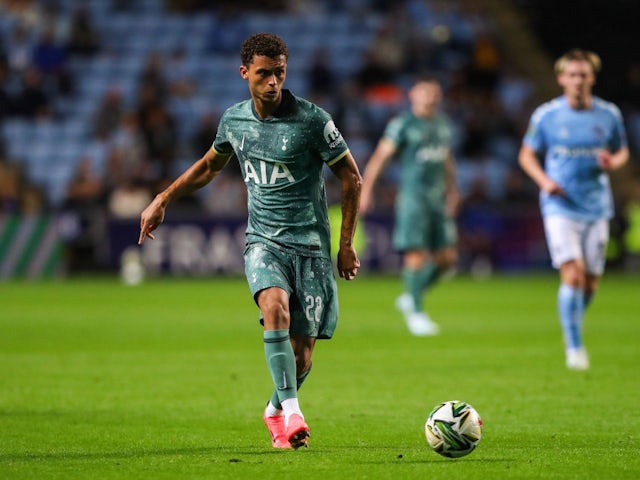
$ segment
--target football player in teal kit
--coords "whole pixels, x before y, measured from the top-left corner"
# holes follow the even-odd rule
[[[332,338],[338,315],[338,300],[330,253],[330,236],[323,173],[326,164],[339,179],[342,192],[342,217],[337,265],[339,275],[347,280],[355,278],[360,264],[353,243],[358,213],[361,179],[357,166],[344,140],[326,111],[282,88],[287,72],[288,47],[280,37],[267,33],[259,33],[247,38],[242,45],[240,75],[248,83],[251,99],[228,108],[221,118],[216,137],[210,150],[153,200],[141,215],[140,244],[146,237],[153,238],[152,232],[163,220],[167,203],[209,183],[235,154],[238,160],[248,192],[248,224],[246,232],[245,272],[252,295],[260,309],[264,331],[264,349],[275,391],[262,414],[275,448],[307,447],[310,431],[299,405],[297,391],[310,372],[312,353],[317,339]]]
[[[439,81],[434,77],[426,75],[418,77],[408,92],[410,108],[390,120],[365,169],[361,200],[361,211],[365,213],[372,208],[374,185],[389,161],[397,156],[401,163],[401,179],[396,199],[395,224],[393,240],[394,248],[403,254],[403,280],[405,292],[396,300],[396,306],[404,315],[409,331],[416,336],[437,335],[439,328],[423,309],[423,295],[435,285],[442,273],[454,265],[457,259],[457,236],[454,216],[459,199],[455,176],[456,169],[452,149],[452,126],[448,117],[439,110],[443,94]]]
[[[565,348],[567,368],[577,370],[589,369],[589,361],[582,337],[582,322],[585,309],[592,300],[605,267],[605,251],[609,236],[609,220],[613,214],[613,204],[608,172],[620,168],[627,162],[629,155],[622,117],[617,106],[592,94],[592,88],[601,65],[599,57],[593,52],[576,49],[568,52],[556,61],[555,68],[558,83],[563,88],[563,95],[540,106],[533,113],[519,155],[519,164],[540,188],[540,202],[546,235],[553,266],[559,269],[560,279],[557,301]]]

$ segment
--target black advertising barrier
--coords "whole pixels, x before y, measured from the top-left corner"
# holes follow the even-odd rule
[[[148,275],[166,274],[188,276],[204,276],[218,274],[242,274],[244,270],[242,255],[244,251],[246,219],[242,217],[211,218],[203,217],[168,220],[155,231],[155,240],[146,240],[142,246],[137,246],[139,231],[139,220],[113,220],[108,221],[109,261],[112,268],[119,270],[124,253],[136,250]],[[516,214],[482,212],[459,218],[460,258],[459,268],[463,271],[470,268],[478,258],[490,265],[492,271],[519,271],[550,268],[541,220],[536,212],[525,215],[520,212]],[[361,258],[363,271],[380,272],[397,272],[401,267],[401,257],[392,247],[393,216],[383,215],[367,216],[359,225],[360,232],[356,239],[356,247]],[[336,230],[339,219],[332,218],[332,231]],[[483,249],[476,250],[480,238],[484,238]],[[336,248],[335,244],[332,248],[335,257]]]

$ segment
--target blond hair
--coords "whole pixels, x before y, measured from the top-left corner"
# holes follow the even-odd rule
[[[581,49],[572,49],[556,60],[554,67],[555,73],[558,75],[564,71],[568,63],[574,61],[584,61],[590,64],[594,74],[598,73],[602,66],[600,57],[594,52]]]

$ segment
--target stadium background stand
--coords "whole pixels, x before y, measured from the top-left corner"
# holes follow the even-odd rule
[[[534,216],[537,195],[516,164],[518,146],[532,107],[554,90],[548,69],[557,50],[548,55],[534,39],[540,37],[550,46],[552,30],[537,33],[534,13],[542,2],[522,0],[509,5],[491,0],[446,2],[429,0],[339,2],[330,0],[302,2],[166,2],[159,0],[67,0],[50,1],[20,0],[3,5],[0,14],[0,123],[4,162],[20,169],[19,188],[6,188],[0,199],[3,212],[27,213],[31,210],[77,215],[79,230],[89,230],[92,216],[132,215],[138,212],[112,212],[110,198],[138,189],[151,196],[196,158],[214,137],[215,119],[228,106],[247,97],[247,87],[238,77],[240,41],[252,32],[271,31],[282,35],[291,47],[287,86],[296,94],[310,98],[331,111],[362,167],[389,117],[405,105],[401,92],[415,74],[426,69],[437,74],[445,84],[447,112],[458,126],[455,144],[460,186],[465,200],[461,220],[462,234],[477,235],[476,227],[491,235],[497,216],[515,208]],[[234,212],[242,214],[244,199],[239,176],[231,169],[223,178],[182,203],[185,212],[212,216]],[[623,106],[635,157],[640,143],[639,63],[630,62],[628,83],[601,94],[625,93]],[[390,213],[398,170],[391,167],[380,189],[378,211]],[[635,170],[622,190],[621,202],[631,201],[638,185]],[[42,192],[40,202],[21,200],[21,192],[33,192],[33,185]],[[136,158],[122,159],[135,150],[131,146],[141,146]],[[26,78],[31,74],[35,88],[26,89]],[[54,41],[43,41],[49,31]],[[601,51],[606,63],[610,51]],[[585,48],[600,48],[585,41]]]

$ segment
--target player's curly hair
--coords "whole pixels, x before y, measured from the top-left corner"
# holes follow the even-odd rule
[[[288,47],[282,38],[274,34],[265,32],[255,34],[249,37],[243,42],[240,53],[242,64],[246,66],[253,62],[254,55],[262,56],[266,56],[270,58],[276,58],[282,55],[288,58]]]
[[[594,74],[597,74],[601,68],[601,58],[594,52],[577,48],[569,51],[563,55],[555,62],[554,68],[555,74],[561,74],[565,69],[568,63],[572,61],[585,61],[591,65]]]

